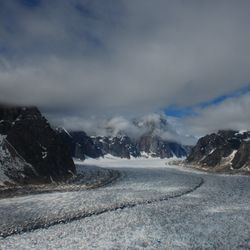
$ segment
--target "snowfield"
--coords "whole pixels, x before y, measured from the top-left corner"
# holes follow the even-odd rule
[[[128,160],[107,159],[95,160],[88,159],[84,164],[101,166],[119,170],[122,176],[115,182],[105,187],[92,190],[43,194],[0,200],[1,227],[0,232],[3,236],[11,235],[0,239],[0,249],[153,249],[250,249],[250,177],[237,175],[233,176],[209,174],[179,167],[166,165],[166,160],[154,159],[136,159]],[[14,234],[21,231],[27,231],[20,234]]]

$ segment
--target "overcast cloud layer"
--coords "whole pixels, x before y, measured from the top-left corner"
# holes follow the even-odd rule
[[[211,1],[123,0],[52,0],[37,1],[13,0],[1,0],[0,5],[0,101],[37,105],[55,118],[59,116],[85,118],[91,115],[120,115],[129,116],[133,114],[154,112],[170,105],[192,105],[248,85],[250,77],[249,67],[250,63],[250,14],[250,1],[244,0]],[[191,121],[185,121],[187,125],[208,126],[209,130],[215,125],[205,122],[208,115],[212,119],[222,119],[218,111],[214,115],[212,106],[211,109],[200,111],[200,116]],[[229,120],[223,121],[238,127],[245,124],[249,127],[249,115],[242,125],[231,123],[239,118],[238,114]],[[193,128],[191,133],[200,133],[203,131]],[[224,116],[231,111],[223,112],[223,104],[220,108]],[[233,100],[231,109],[238,109]],[[245,102],[249,102],[249,96],[245,96]],[[30,6],[29,2],[37,3]]]

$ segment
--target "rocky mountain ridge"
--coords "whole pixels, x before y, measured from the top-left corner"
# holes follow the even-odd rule
[[[199,166],[203,168],[223,170],[239,170],[237,169],[246,170],[250,170],[250,131],[242,131],[242,132],[231,130],[222,130],[217,133],[210,134],[203,137],[199,139],[196,145],[192,149],[190,154],[187,158],[186,163]]]
[[[64,142],[59,133],[52,129],[48,122],[36,107],[17,107],[2,105],[0,107],[0,135],[1,139],[0,146],[0,166],[1,176],[8,179],[7,183],[16,183],[20,184],[37,183],[45,183],[50,182],[53,180],[61,180],[70,176],[75,173],[75,167],[67,144]]]
[[[124,158],[149,157],[170,158],[175,157],[179,158],[186,157],[190,151],[190,146],[185,146],[177,142],[173,139],[168,139],[167,134],[170,132],[171,128],[166,119],[160,115],[152,115],[154,116],[133,120],[134,131],[138,133],[132,137],[127,134],[125,130],[118,130],[116,128],[109,125],[107,128],[109,136],[89,136],[83,132],[63,132],[65,137],[67,133],[68,135],[67,141],[71,141],[73,147],[74,157],[84,159],[85,156],[95,158],[102,157],[109,154],[118,157]],[[171,131],[172,135],[173,131]]]
[[[111,155],[116,157],[125,158],[150,157],[167,158],[177,157],[178,158],[186,157],[190,150],[191,146],[184,146],[178,143],[166,140],[163,139],[157,136],[143,135],[137,139],[133,139],[126,135],[121,135],[113,137],[103,136],[88,136],[84,131],[77,132],[67,132],[66,141],[70,145],[72,156],[73,157],[83,160],[87,157],[94,158],[104,157],[106,155]]]

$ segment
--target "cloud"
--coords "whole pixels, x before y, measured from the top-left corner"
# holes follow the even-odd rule
[[[249,93],[236,98],[230,98],[219,104],[213,105],[203,109],[201,108],[196,110],[197,114],[198,115],[190,117],[181,120],[182,126],[185,127],[188,133],[199,135],[203,135],[208,133],[215,132],[220,129],[227,129],[246,130],[250,130],[250,114],[249,110],[250,104],[250,93]]]
[[[78,116],[74,117],[69,117],[65,118],[60,116],[57,120],[54,120],[56,125],[62,126],[69,130],[75,131],[82,130],[86,132],[92,136],[109,136],[113,137],[121,135],[127,135],[133,138],[137,138],[146,132],[145,128],[139,128],[133,123],[133,119],[126,118],[122,116],[107,117],[103,116],[92,116],[87,119],[86,117],[83,118]]]
[[[71,131],[78,130],[83,130],[88,134],[92,136],[109,136],[113,137],[121,135],[126,135],[132,138],[136,139],[148,132],[153,131],[153,134],[160,137],[165,140],[178,142],[187,145],[193,145],[197,140],[197,138],[186,134],[179,130],[176,122],[173,118],[169,118],[163,113],[153,113],[139,117],[129,117],[118,116],[110,117],[100,116],[96,117],[96,116],[89,117],[89,119],[76,117],[70,117],[66,118],[61,116],[60,115],[56,121],[56,124],[65,128]]]
[[[250,1],[179,1],[109,0],[105,1],[91,0],[73,0],[37,1],[30,6],[22,3],[26,1],[8,0],[0,2],[0,89],[0,101],[22,104],[36,104],[55,120],[59,115],[69,119],[79,120],[84,117],[105,115],[112,116],[122,115],[126,117],[137,114],[143,114],[159,110],[170,105],[192,105],[249,84],[250,75],[249,70],[250,60],[249,47],[250,33],[249,26],[250,18],[249,13]]]

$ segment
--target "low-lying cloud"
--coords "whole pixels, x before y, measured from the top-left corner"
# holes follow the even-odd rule
[[[177,128],[175,123],[174,123],[173,119],[169,118],[163,113],[154,113],[146,115],[139,117],[129,117],[117,116],[108,118],[106,117],[90,117],[89,119],[76,117],[65,118],[59,117],[61,118],[57,120],[57,124],[71,131],[80,130],[85,131],[88,135],[93,136],[104,136],[113,137],[122,135],[126,135],[134,139],[137,139],[141,136],[150,132],[152,132],[154,136],[158,136],[163,139],[168,141],[172,141],[180,143],[187,145],[193,145],[197,140],[197,138],[186,134],[182,131]]]
[[[128,116],[153,112],[163,109],[169,105],[192,105],[249,84],[250,74],[249,68],[250,62],[249,45],[250,35],[249,22],[250,1],[180,1],[109,0],[105,1],[93,0],[56,0],[52,1],[46,0],[36,1],[30,5],[21,0],[5,0],[0,2],[0,89],[0,102],[38,105],[51,117],[56,120],[59,115],[76,121],[84,117],[107,115],[112,116]]]

